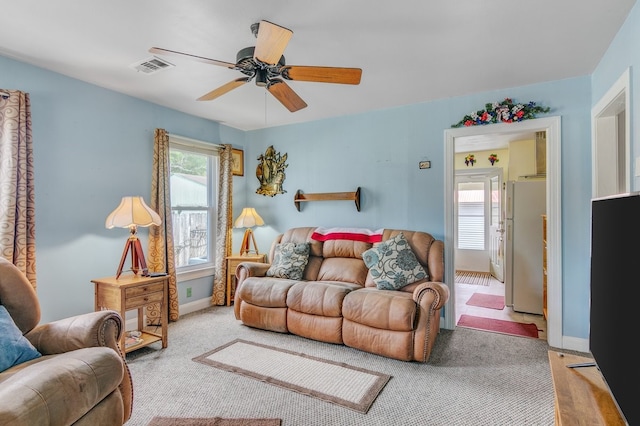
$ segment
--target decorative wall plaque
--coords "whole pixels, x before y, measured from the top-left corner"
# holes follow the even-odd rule
[[[274,196],[277,194],[282,194],[287,192],[282,186],[286,176],[284,171],[288,165],[286,162],[288,156],[286,153],[282,155],[276,152],[273,146],[269,146],[264,154],[260,154],[258,158],[259,163],[256,169],[256,176],[261,185],[256,191],[256,193],[267,196]]]

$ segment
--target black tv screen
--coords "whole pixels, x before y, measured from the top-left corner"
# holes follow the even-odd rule
[[[640,378],[640,365],[635,347],[637,343],[638,329],[636,322],[640,319],[636,313],[640,305],[635,296],[640,288],[640,192],[592,200],[590,303],[590,325],[589,348],[595,362],[627,422],[631,425],[640,425],[640,405],[635,388]]]

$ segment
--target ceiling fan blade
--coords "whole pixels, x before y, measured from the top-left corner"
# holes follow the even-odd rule
[[[221,96],[234,89],[243,85],[251,80],[251,78],[248,77],[244,78],[240,78],[227,83],[223,85],[204,95],[197,99],[199,101],[206,101],[215,99]]]
[[[350,84],[356,85],[360,83],[362,71],[360,68],[323,67],[313,66],[297,66],[287,66],[283,67],[282,74],[283,78],[291,80],[331,83]]]
[[[171,55],[185,57],[193,59],[209,64],[226,67],[232,69],[236,68],[236,64],[231,63],[208,58],[171,50],[155,47],[151,47],[148,52],[163,55]]]
[[[253,58],[270,65],[274,65],[278,63],[289,41],[293,34],[291,30],[272,23],[264,20],[259,23],[256,45]]]
[[[307,105],[283,80],[275,79],[269,82],[266,89],[276,98],[291,112],[295,112],[306,107]]]

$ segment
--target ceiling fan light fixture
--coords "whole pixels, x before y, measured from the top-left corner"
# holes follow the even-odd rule
[[[267,71],[264,69],[256,69],[255,80],[255,84],[260,87],[266,87],[268,82],[267,75]]]

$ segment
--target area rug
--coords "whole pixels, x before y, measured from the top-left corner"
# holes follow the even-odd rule
[[[513,335],[535,338],[538,338],[538,331],[537,326],[533,323],[521,323],[496,319],[486,318],[462,314],[457,324],[458,326],[481,330]]]
[[[363,413],[367,412],[376,398],[390,379],[390,375],[283,349],[240,339],[236,339],[222,346],[194,358],[194,361],[256,379],[345,407]]]
[[[467,305],[498,310],[503,310],[505,306],[504,299],[504,295],[497,295],[478,293],[474,293],[466,303]]]
[[[148,425],[149,426],[281,426],[281,419],[269,419],[265,418],[261,419],[239,418],[222,418],[218,417],[208,418],[187,418],[165,417],[154,417]]]
[[[491,275],[487,272],[483,272],[467,271],[457,270],[455,273],[455,282],[467,284],[488,286],[490,285]]]

